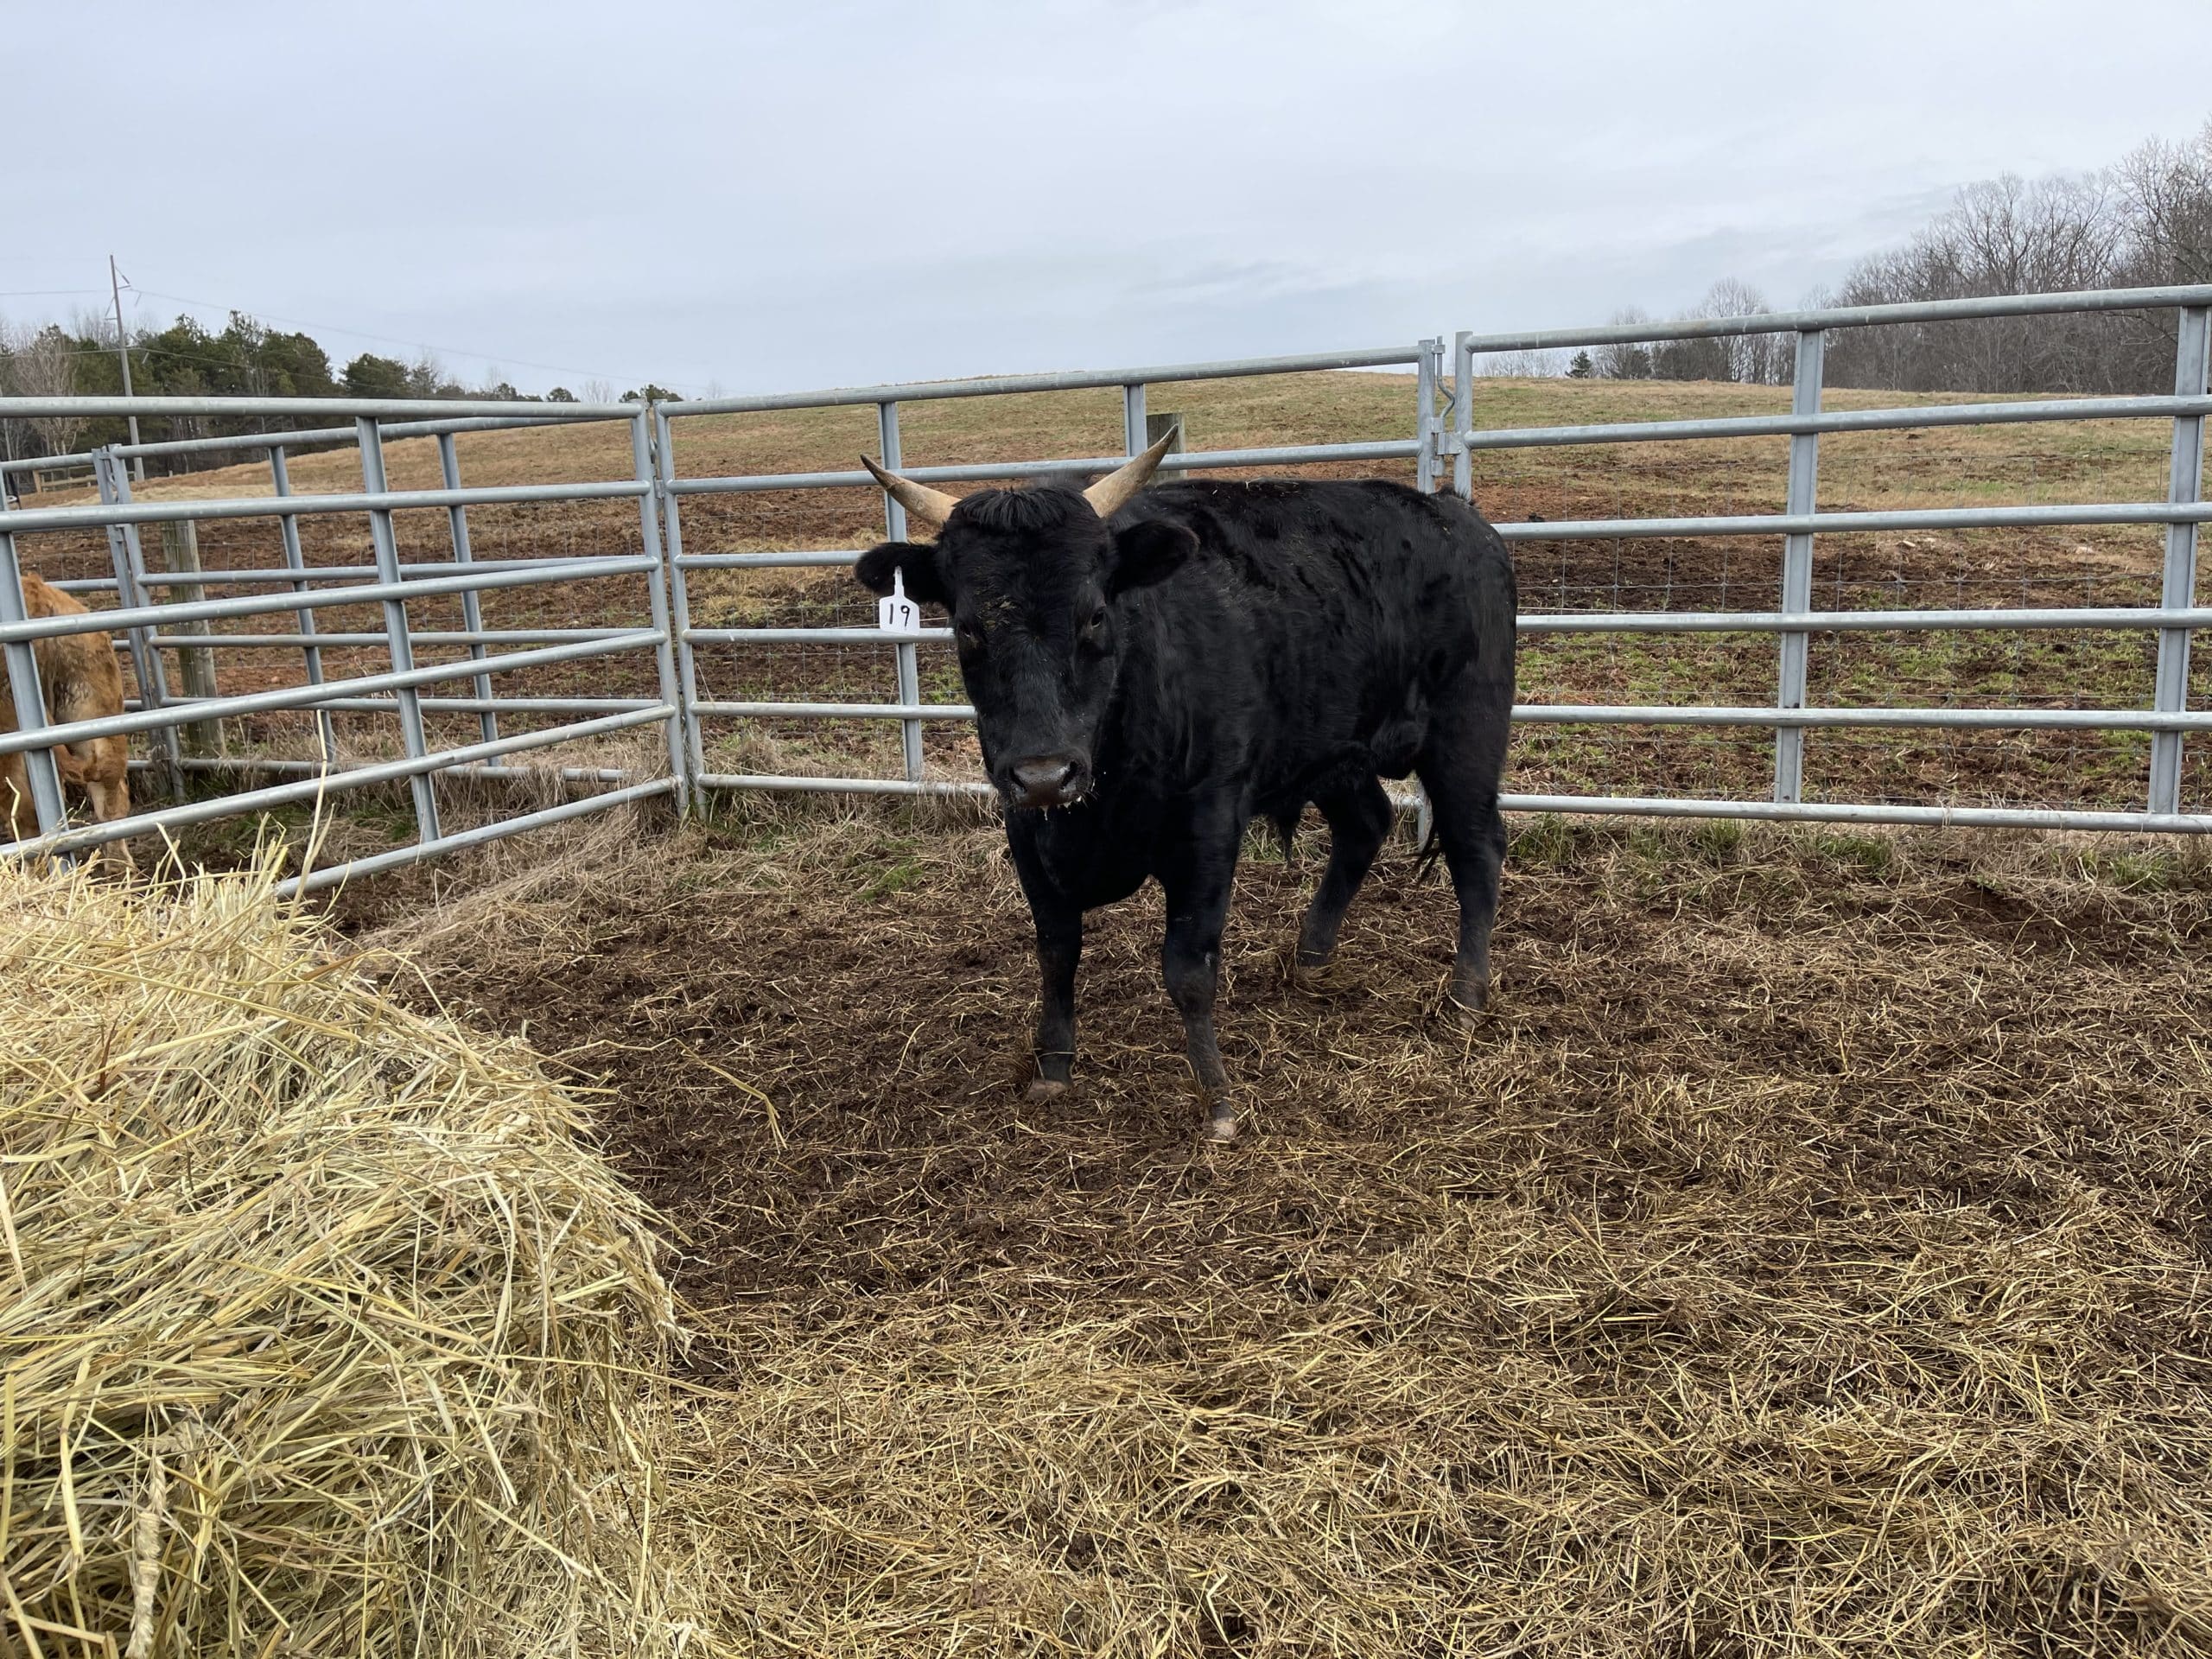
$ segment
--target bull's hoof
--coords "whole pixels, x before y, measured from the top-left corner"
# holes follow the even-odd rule
[[[1039,1077],[1032,1081],[1027,1087],[1026,1097],[1032,1103],[1048,1103],[1058,1101],[1068,1095],[1073,1087],[1071,1083]]]
[[[1463,1033],[1471,1033],[1479,1029],[1484,1022],[1490,1001],[1489,988],[1484,986],[1455,988],[1446,999],[1445,1012],[1452,1023]]]
[[[1226,1102],[1217,1101],[1210,1107],[1205,1139],[1211,1144],[1224,1145],[1236,1141],[1240,1131],[1240,1123],[1233,1107]]]

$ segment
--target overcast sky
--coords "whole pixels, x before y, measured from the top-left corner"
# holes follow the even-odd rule
[[[1732,275],[1789,304],[1910,231],[1965,181],[2101,167],[2146,137],[2187,137],[2212,113],[2212,2],[2196,0],[1859,0],[1840,6],[1705,0],[1445,4],[1442,0],[800,0],[785,4],[471,0],[352,5],[0,2],[0,67],[11,140],[0,203],[0,315],[19,322],[103,302],[110,251],[131,282],[134,326],[238,308],[315,334],[336,357],[433,346],[465,380],[496,368],[526,391],[593,378],[731,392],[1393,344],[1427,334],[1599,322],[1626,303],[1668,312]]]

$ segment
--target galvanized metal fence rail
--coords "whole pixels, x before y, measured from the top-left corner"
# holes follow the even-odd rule
[[[1370,350],[1093,372],[1014,376],[664,404],[658,410],[662,493],[677,613],[680,620],[679,672],[693,726],[694,791],[760,790],[885,794],[988,793],[982,782],[926,777],[922,740],[924,721],[972,721],[973,709],[963,704],[923,702],[914,639],[892,639],[872,627],[698,626],[690,620],[687,576],[705,570],[796,569],[849,565],[860,550],[722,553],[686,551],[682,505],[686,498],[803,489],[877,489],[864,470],[683,478],[677,461],[677,422],[710,416],[873,405],[883,464],[928,484],[1066,476],[1109,470],[1147,448],[1147,388],[1161,385],[1360,368],[1414,367],[1418,386],[1409,437],[1401,439],[1169,454],[1161,473],[1413,460],[1422,488],[1435,486],[1446,429],[1433,405],[1444,353],[1441,338]],[[899,410],[907,403],[1096,389],[1116,389],[1122,400],[1122,454],[908,467],[902,463]],[[710,768],[700,723],[732,719],[895,721],[901,727],[901,776],[891,778],[728,772]],[[876,645],[893,656],[894,700],[887,703],[728,700],[700,693],[697,646]],[[906,535],[904,510],[885,494],[885,526],[892,540]],[[948,642],[950,629],[923,629],[923,641]]]
[[[1515,334],[1458,334],[1447,380],[1442,340],[1344,353],[664,403],[652,406],[184,398],[0,400],[0,416],[141,414],[343,420],[327,427],[92,451],[98,504],[0,510],[0,632],[19,730],[0,734],[0,752],[22,754],[41,836],[21,846],[67,854],[118,839],[378,785],[407,785],[416,834],[412,844],[308,873],[302,890],[645,798],[696,809],[710,791],[753,790],[906,794],[985,791],[973,777],[931,773],[921,738],[925,722],[973,721],[966,704],[924,701],[916,643],[867,627],[718,626],[696,620],[689,590],[699,572],[846,566],[855,550],[687,550],[687,499],[876,486],[861,471],[685,476],[678,461],[683,423],[715,416],[843,407],[873,408],[883,460],[928,484],[1098,472],[1146,447],[1148,386],[1376,366],[1414,370],[1415,405],[1400,439],[1170,454],[1163,474],[1410,461],[1418,488],[1472,491],[1473,457],[1489,450],[1775,437],[1789,440],[1787,487],[1778,513],[1501,524],[1509,541],[1752,536],[1782,541],[1781,582],[1770,611],[1524,612],[1525,634],[1770,634],[1777,643],[1771,705],[1527,704],[1515,712],[1527,724],[1726,728],[1773,735],[1771,798],[1758,801],[1662,795],[1508,795],[1509,810],[2212,832],[2212,814],[2183,810],[2182,741],[2212,719],[2189,703],[2190,634],[2212,621],[2196,597],[2198,525],[2212,516],[2202,491],[2212,285],[1836,309]],[[1823,411],[1825,340],[1836,329],[2113,309],[2173,309],[2179,317],[2174,393]],[[1822,435],[1957,425],[2165,418],[2173,429],[2165,501],[1824,512],[1815,493]],[[2158,606],[1814,610],[1813,548],[1822,535],[2074,525],[2158,524],[2166,537]],[[2145,631],[2158,637],[2157,668],[2143,709],[1808,707],[1808,664],[1816,639],[1853,632],[2048,628]],[[2152,735],[2143,811],[1805,800],[1806,733],[1849,728],[2137,731]],[[1476,361],[1483,353],[1782,333],[1796,342],[1789,414],[1486,430],[1471,421]],[[1083,389],[1119,391],[1122,454],[902,467],[899,410],[915,403]],[[442,824],[438,775],[544,776],[518,760],[531,751],[656,726],[665,733],[666,775],[590,764],[553,769],[590,793],[454,832]],[[565,485],[464,486],[454,435],[581,423],[626,425],[631,463],[625,475]],[[794,645],[855,645],[883,652],[890,700],[717,698],[702,690],[701,652]],[[730,721],[895,722],[901,735],[895,777],[721,770],[714,762]],[[468,509],[505,503],[637,500],[639,552],[479,560],[471,543]],[[145,739],[147,774],[167,782],[175,802],[106,825],[68,822],[52,746],[118,733]],[[140,694],[119,717],[46,724],[32,643],[94,629],[118,635]],[[19,579],[18,536],[72,528],[105,533],[113,575],[61,585],[115,598],[88,617],[27,618]],[[173,572],[149,569],[138,531],[149,522],[274,519],[283,554],[277,566]],[[643,583],[642,625],[487,627],[483,594],[575,582]],[[218,499],[133,499],[128,461],[186,449],[265,454],[271,493]],[[308,711],[317,723],[324,760],[194,757],[175,741],[180,728],[276,710]],[[164,664],[185,651],[297,654],[299,683],[232,696],[179,697]],[[522,670],[647,654],[653,659],[654,696],[502,694],[499,677]],[[292,489],[287,455],[332,443],[359,447],[361,490],[303,496]],[[369,562],[310,565],[302,550],[301,521],[333,514],[366,520]],[[397,726],[400,756],[350,766],[334,760],[334,715],[379,715]],[[440,488],[390,489],[383,446],[400,436],[435,440]],[[422,508],[443,512],[450,558],[404,560],[392,515]],[[186,798],[190,775],[255,770],[288,780],[197,801]],[[411,626],[409,601],[457,596],[460,629]],[[328,652],[369,647],[388,657],[389,671],[331,678]],[[317,622],[329,606],[378,606],[381,628],[334,632]],[[434,747],[429,716],[474,715],[475,741]],[[222,631],[226,622],[289,616],[291,632]],[[904,535],[903,512],[886,499],[886,531]],[[463,654],[420,664],[416,646]]]
[[[1783,416],[1483,430],[1461,419],[1452,433],[1455,487],[1468,494],[1475,453],[1508,448],[1789,437],[1787,499],[1780,514],[1600,519],[1499,526],[1508,541],[1781,535],[1784,551],[1777,608],[1771,612],[1523,614],[1522,631],[1558,633],[1770,632],[1779,643],[1777,698],[1772,708],[1524,706],[1515,711],[1522,722],[1761,726],[1775,732],[1772,798],[1758,801],[1644,797],[1516,796],[1507,804],[1531,810],[1872,823],[2208,832],[2212,816],[2181,810],[2183,734],[2212,726],[2212,714],[2187,709],[2190,637],[2212,614],[2195,603],[2199,524],[2212,516],[2202,499],[2203,435],[2212,337],[2212,284],[1840,308],[1680,322],[1455,337],[1455,385],[1470,387],[1476,358],[1488,353],[1783,333],[1795,338],[1791,412]],[[2179,314],[2173,396],[1996,402],[1824,413],[1821,409],[1826,337],[1839,329],[2101,311],[2171,309]],[[1815,503],[1821,433],[2113,418],[2170,418],[2174,425],[2166,502],[1821,512]],[[1918,530],[1958,531],[2092,524],[2163,524],[2166,537],[2160,607],[1815,612],[1810,602],[1815,536]],[[1808,652],[1815,633],[1869,630],[1900,632],[1986,629],[2155,630],[2159,651],[2148,710],[2101,711],[2019,709],[1807,709]],[[1804,800],[1804,734],[1812,726],[2134,730],[2152,734],[2146,806],[2142,813]]]
[[[651,412],[640,406],[353,400],[136,398],[6,400],[3,412],[258,416],[346,416],[348,426],[161,445],[118,446],[94,455],[99,504],[0,512],[0,631],[18,729],[0,734],[0,753],[20,753],[41,833],[35,842],[0,849],[68,855],[125,838],[378,785],[406,784],[417,834],[411,845],[311,871],[286,887],[303,891],[623,804],[680,791],[684,745],[651,451]],[[435,775],[527,776],[511,761],[528,752],[656,725],[665,728],[669,775],[634,779],[608,768],[564,768],[568,779],[616,786],[455,832],[443,828]],[[451,434],[578,422],[620,422],[631,436],[629,476],[574,484],[463,486]],[[639,503],[639,553],[476,562],[467,537],[466,511],[474,505],[626,499]],[[114,735],[148,737],[156,772],[168,774],[174,804],[104,824],[67,822],[53,746]],[[93,632],[122,635],[140,692],[121,715],[48,723],[34,642]],[[114,593],[117,608],[32,620],[26,614],[17,537],[69,529],[102,530],[110,543],[113,577],[57,585]],[[643,588],[648,626],[626,628],[486,629],[478,606],[485,592],[612,581]],[[161,574],[148,569],[137,531],[146,523],[276,519],[284,550],[282,566]],[[133,454],[188,448],[267,452],[273,489],[269,496],[133,501],[125,463]],[[321,761],[183,757],[174,741],[179,727],[283,710],[312,710],[321,728]],[[264,691],[182,699],[169,691],[164,653],[275,649],[301,652],[303,682]],[[493,676],[635,653],[652,653],[660,692],[648,698],[496,696]],[[340,442],[358,445],[363,486],[357,493],[299,495],[289,486],[287,449]],[[367,521],[372,563],[308,567],[301,550],[300,519],[356,514]],[[396,721],[402,758],[350,766],[336,760],[329,720],[336,713],[387,715]],[[385,477],[385,439],[424,435],[439,440],[442,489],[394,491]],[[451,560],[403,562],[393,515],[419,508],[443,509],[453,543]],[[191,801],[181,782],[189,769],[297,773],[296,780]],[[466,624],[459,632],[412,628],[409,601],[459,595]],[[362,645],[386,652],[390,671],[328,678],[322,652]],[[329,607],[377,606],[384,625],[373,632],[340,634],[317,629],[316,613]],[[434,748],[426,715],[475,713],[480,741]],[[285,613],[295,620],[294,635],[186,630]],[[494,721],[503,709],[554,721],[504,734]],[[159,590],[213,588],[278,588],[177,601]],[[457,661],[418,664],[416,645],[467,647]],[[474,695],[442,696],[433,689],[458,681]]]

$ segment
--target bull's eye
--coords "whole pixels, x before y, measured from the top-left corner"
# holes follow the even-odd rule
[[[1086,639],[1095,641],[1103,636],[1107,626],[1109,617],[1107,607],[1102,603],[1093,610],[1085,626],[1084,633]]]

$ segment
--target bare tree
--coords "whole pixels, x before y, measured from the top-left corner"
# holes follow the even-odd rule
[[[406,396],[411,398],[458,397],[464,395],[464,390],[436,354],[424,347],[406,368]]]
[[[1654,378],[1666,380],[1772,383],[1787,380],[1790,365],[1777,336],[1696,336],[1599,348],[1592,365],[1599,376],[1619,378]],[[1735,277],[1717,281],[1696,305],[1677,316],[1678,322],[1754,315],[1770,308],[1763,294]],[[1617,323],[1649,321],[1643,312],[1632,308],[1616,315]]]
[[[22,396],[63,397],[74,396],[78,390],[76,343],[57,325],[48,325],[11,351],[11,378],[16,391]],[[47,454],[71,453],[91,423],[87,416],[31,416],[28,423]]]
[[[20,394],[15,374],[15,356],[18,343],[17,331],[3,319],[0,319],[0,397]],[[26,444],[29,434],[24,423],[15,419],[0,419],[0,459],[15,460],[28,453]]]
[[[1788,382],[1794,366],[1782,336],[1774,334],[1732,337],[1721,342],[1726,351],[1728,378],[1744,384],[1780,384]],[[1733,276],[1721,278],[1713,285],[1693,315],[1708,318],[1737,317],[1758,315],[1773,309],[1765,296],[1755,287]]]
[[[1563,349],[1526,349],[1518,351],[1476,355],[1473,361],[1476,378],[1554,378],[1565,374],[1570,353]]]
[[[2133,152],[2118,166],[2118,188],[2127,209],[2131,236],[2127,253],[2132,279],[2145,283],[2191,283],[2212,281],[2212,119],[2188,145],[2171,146],[2152,139]]]
[[[1620,379],[1651,378],[1654,373],[1653,353],[1649,346],[1642,342],[1624,342],[1602,345],[1593,355],[1597,373],[1600,378]],[[1611,321],[1617,325],[1633,325],[1652,321],[1649,315],[1636,306],[1618,310]]]
[[[2126,280],[2123,254],[2130,236],[2127,202],[2110,175],[2027,181],[2008,176],[1962,189],[1954,206],[1900,249],[1861,262],[1835,297],[1842,304],[1903,302],[2095,288]],[[2154,352],[2145,330],[2113,313],[2035,318],[1996,318],[1847,330],[1831,341],[1828,377],[1834,384],[1985,391],[2030,390],[2121,391],[2146,384]]]

